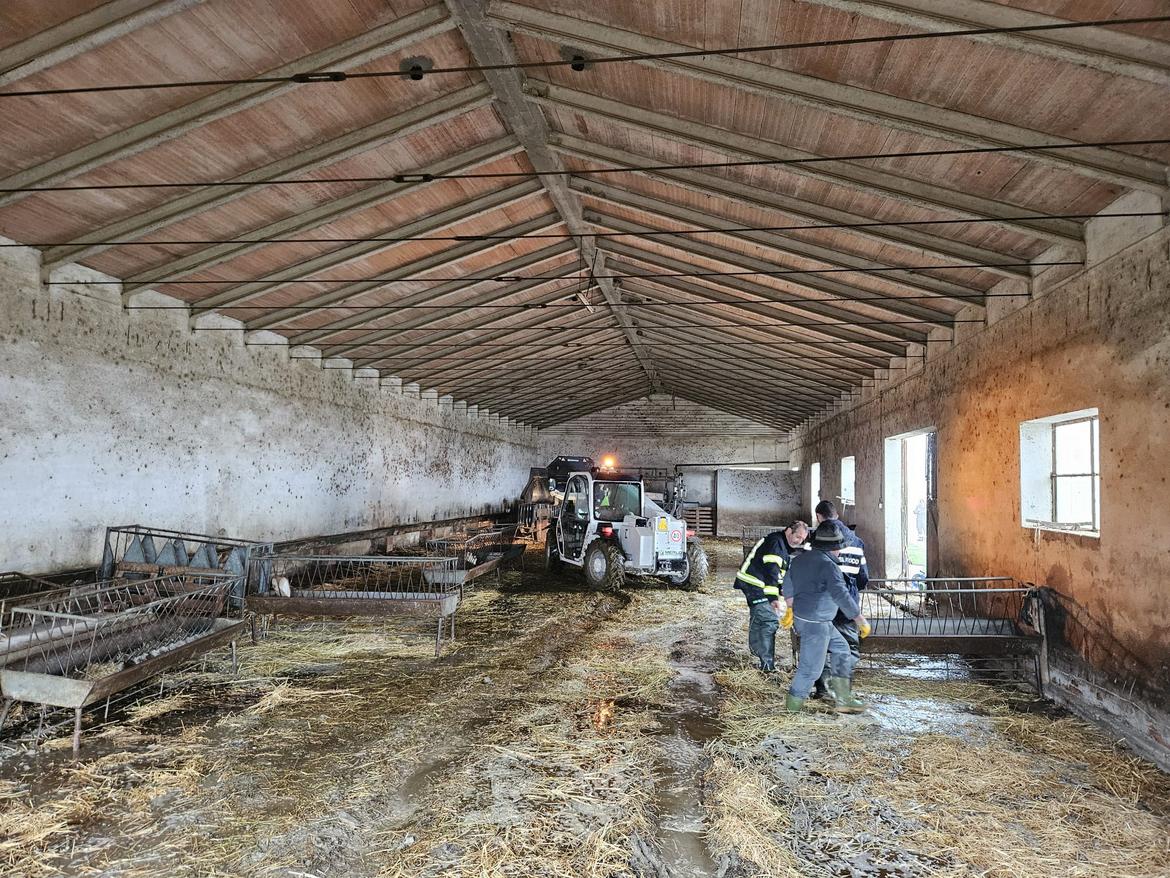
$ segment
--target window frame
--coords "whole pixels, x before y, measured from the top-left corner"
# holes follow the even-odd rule
[[[840,484],[841,500],[842,506],[856,506],[856,455],[847,455],[840,458]],[[846,490],[847,485],[846,478],[846,461],[851,461],[848,484],[848,493]]]
[[[1100,538],[1101,514],[1100,410],[1091,408],[1020,422],[1020,461],[1021,525],[1028,529],[1041,530]],[[1057,457],[1057,428],[1088,423],[1089,472],[1060,472]],[[1062,480],[1089,478],[1090,521],[1085,522],[1061,521],[1058,513]],[[1039,518],[1046,513],[1047,521]]]

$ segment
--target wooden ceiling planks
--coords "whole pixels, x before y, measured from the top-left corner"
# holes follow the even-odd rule
[[[242,316],[252,328],[273,328],[337,355],[541,424],[564,420],[587,408],[605,408],[605,389],[571,371],[545,374],[538,358],[515,373],[514,386],[491,373],[510,344],[555,345],[559,326],[584,339],[625,340],[608,310],[486,308],[481,305],[565,303],[582,275],[579,254],[546,192],[534,178],[468,178],[404,184],[362,182],[250,187],[170,215],[158,212],[175,196],[164,190],[45,193],[0,206],[0,234],[40,243],[121,225],[146,246],[95,248],[79,259],[101,270]],[[1022,271],[931,268],[981,254],[1004,261],[1027,260],[1074,236],[1075,222],[1038,231],[1015,222],[975,223],[956,207],[944,207],[949,188],[1025,213],[1094,213],[1124,193],[1124,186],[1016,153],[860,160],[857,167],[898,176],[901,192],[773,165],[684,172],[583,175],[568,182],[575,198],[597,230],[675,230],[703,225],[804,225],[836,216],[898,224],[870,230],[831,229],[597,238],[613,272],[851,268],[818,275],[630,279],[619,284],[625,297],[678,304],[678,313],[641,304],[628,309],[656,340],[684,344],[787,338],[792,349],[733,348],[759,364],[737,376],[727,368],[738,356],[690,357],[697,397],[742,412],[734,397],[778,381],[826,341],[847,355],[832,392],[850,387],[930,327],[892,324],[918,314],[943,319],[960,311],[963,291],[978,293]],[[683,65],[622,64],[528,70],[526,76],[619,103],[627,119],[541,99],[559,157],[578,172],[614,164],[713,162],[745,157],[720,146],[720,129],[773,149],[788,147],[822,155],[953,148],[963,142],[772,91],[696,76]],[[946,39],[747,55],[745,60],[1071,139],[1151,137],[1167,91],[1146,79],[1114,75],[1028,50],[1026,39],[1001,45]],[[28,76],[10,89],[120,81],[253,76],[421,14],[439,25],[388,53],[367,52],[350,69],[387,70],[409,55],[427,55],[439,65],[466,66],[472,57],[441,3],[425,0],[339,0],[290,6],[272,0],[203,0]],[[74,183],[236,178],[414,109],[429,108],[485,81],[475,73],[290,88],[189,125],[143,147],[63,172]],[[674,43],[705,48],[906,32],[908,28],[810,0],[593,0],[521,0],[519,5]],[[527,173],[533,169],[495,107],[474,103],[331,159],[327,150],[297,177],[385,177],[436,167]],[[0,176],[36,167],[215,92],[210,88],[20,99],[0,135]],[[0,9],[0,48],[97,8],[91,0],[43,4],[13,0]],[[1163,14],[1161,0],[1013,0],[1008,6],[1069,18]],[[515,32],[510,37],[521,60],[558,60],[564,43]],[[254,235],[323,240],[237,246],[157,243],[169,239],[230,239]],[[636,376],[618,396],[650,390],[629,347],[606,348]],[[478,236],[527,231],[561,236],[494,241],[438,241],[443,234]],[[431,239],[354,245],[343,240],[387,236],[402,228],[424,230]],[[638,123],[646,110],[680,121],[679,132]],[[790,426],[821,403],[796,388],[807,404],[773,421]],[[427,281],[355,282],[414,270]],[[909,197],[916,181],[936,186],[937,202]],[[529,281],[461,281],[494,274],[542,275]],[[1147,38],[1170,41],[1170,27],[1132,28]],[[200,285],[154,283],[168,269]],[[915,268],[914,273],[863,272],[866,265]],[[1170,148],[1133,149],[1165,163]],[[805,300],[806,304],[762,305],[763,299]],[[848,297],[889,296],[889,301],[840,301]],[[965,221],[933,226],[904,225],[940,219]],[[569,392],[575,404],[546,405]],[[133,228],[135,216],[161,219]],[[953,298],[923,298],[942,289]]]

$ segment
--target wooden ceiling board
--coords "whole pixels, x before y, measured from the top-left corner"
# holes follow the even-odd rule
[[[618,187],[681,204],[697,210],[717,210],[719,215],[729,218],[743,217],[746,225],[777,227],[806,225],[810,222],[778,208],[748,207],[703,191],[696,187],[659,178],[651,179],[644,175],[623,175]],[[839,249],[860,257],[873,259],[877,250],[885,246],[878,240],[851,229],[792,229],[776,233],[785,237]],[[890,252],[901,253],[890,265],[956,264],[955,260],[946,260],[941,257],[925,256],[918,249],[910,247],[890,247]],[[961,240],[955,230],[962,230],[963,225],[948,225],[942,233],[952,240]],[[572,167],[588,167],[590,163],[584,163],[572,158],[566,161]],[[761,200],[766,200],[767,189],[757,181],[750,181],[758,186]],[[893,217],[895,221],[906,221],[910,218],[904,215]],[[1003,261],[1011,261],[1010,254],[1005,252]],[[1027,241],[1027,249],[1039,246]],[[980,230],[979,235],[987,234],[979,225]]]
[[[82,84],[218,79],[257,76],[292,60],[327,48],[399,17],[391,6],[363,2],[360,9],[351,3],[298,4],[296,16],[288,16],[288,7],[277,0],[212,0],[160,21],[20,81],[18,89],[65,88]],[[215,92],[220,86],[5,99],[10,122],[0,128],[0,174],[26,168]]]
[[[533,77],[592,92],[634,106],[648,106],[659,112],[739,132],[759,139],[824,156],[857,155],[886,152],[908,152],[962,148],[957,142],[899,131],[799,105],[778,97],[769,98],[641,66],[620,75],[616,65],[603,65],[579,75],[559,68],[533,73]],[[858,163],[885,168],[903,176],[952,187],[990,198],[1009,201],[1007,188],[1024,173],[1044,182],[1030,190],[1048,194],[1035,208],[1059,213],[1066,197],[1066,188],[1080,192],[1083,177],[1043,167],[1021,155],[996,153],[961,156],[943,156],[873,160]],[[556,55],[550,43],[517,36],[517,42],[538,59]],[[1102,194],[1112,191],[1119,194],[1123,190],[1105,187]]]
[[[918,222],[967,218],[966,214],[918,207],[859,187],[849,187],[820,181],[798,175],[783,166],[763,165],[734,168],[712,168],[702,172],[714,177],[743,182],[758,188],[762,192],[777,192],[814,204],[825,205],[877,221],[898,222]],[[674,140],[604,123],[589,126],[587,137],[590,141],[625,149],[650,160],[643,164],[683,164],[725,161],[727,156],[712,150],[680,145]],[[978,246],[983,246],[994,237],[1004,252],[1028,249],[1037,239],[1033,236],[1015,232],[999,233],[994,223],[923,230]],[[586,175],[585,179],[625,181],[636,174]],[[568,160],[574,169],[603,168],[600,162],[581,162],[570,156]],[[616,132],[623,135],[612,141],[609,136]]]
[[[378,277],[430,255],[451,250],[458,242],[426,240],[398,243],[371,257],[355,260],[332,270],[314,272],[313,277],[344,279]],[[530,198],[514,206],[492,212],[474,220],[450,227],[450,234],[503,234],[517,225],[550,213],[553,207],[545,195]],[[343,283],[293,283],[249,301],[248,305],[278,307],[296,304],[320,293],[339,289]],[[383,304],[405,294],[433,288],[435,283],[396,283],[391,286],[365,292],[347,300],[347,304]],[[467,273],[459,261],[419,274],[428,278],[457,279]]]
[[[297,216],[312,207],[335,199],[346,191],[358,191],[376,184],[327,184],[320,186],[299,187],[287,186],[261,188],[244,197],[163,228],[141,239],[145,243],[158,239],[204,240],[246,237],[251,232],[281,218]],[[492,114],[485,111],[478,126],[458,125],[459,120],[401,138],[376,150],[349,160],[342,165],[361,168],[375,161],[379,173],[410,172],[478,144],[492,134],[504,134]],[[171,256],[199,251],[203,245],[183,245],[177,248],[161,245],[159,249],[170,252],[160,257],[149,247],[115,248],[97,255],[89,264],[109,272],[116,265],[120,276],[129,276],[166,261]],[[310,236],[323,237],[346,237],[345,229],[321,226]],[[392,215],[373,222],[371,228],[382,229],[396,218]]]
[[[1086,140],[1135,139],[1148,136],[1150,115],[1164,112],[1165,88],[1152,83],[1132,80],[1042,56],[968,39],[953,38],[893,43],[879,43],[754,53],[740,57],[753,62],[1010,123],[1039,131]],[[910,33],[916,30],[810,3],[743,0],[739,28],[724,27],[725,45],[759,45]],[[697,48],[703,41],[677,25],[679,18],[659,20],[644,9],[658,4],[589,4],[567,13],[575,17]],[[1170,160],[1170,148],[1160,147],[1136,152]],[[1098,111],[1101,105],[1129,108],[1121,114]],[[1169,24],[1161,26],[1159,39],[1170,40]],[[548,3],[527,3],[538,8],[549,9]],[[628,65],[598,65],[625,70]]]
[[[103,5],[107,0],[6,0],[0,10],[0,49],[11,46]]]

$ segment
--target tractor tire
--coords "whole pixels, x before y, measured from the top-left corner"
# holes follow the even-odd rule
[[[552,575],[557,575],[561,573],[563,569],[563,563],[559,555],[556,537],[556,531],[555,527],[550,526],[546,531],[544,555],[544,569],[547,574]]]
[[[688,546],[687,555],[687,566],[684,572],[669,578],[672,584],[684,590],[691,591],[697,591],[707,579],[709,574],[709,559],[702,547],[694,542]]]
[[[614,544],[595,539],[585,554],[583,570],[586,582],[592,589],[609,592],[616,592],[623,589],[625,583],[624,556],[620,548]]]

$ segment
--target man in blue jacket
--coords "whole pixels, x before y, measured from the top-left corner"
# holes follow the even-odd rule
[[[832,501],[825,500],[820,502],[814,510],[818,524],[828,522],[836,525],[841,532],[845,543],[837,558],[847,587],[854,601],[860,603],[860,591],[867,589],[869,580],[864,543],[839,517],[837,509]],[[834,625],[848,644],[854,658],[854,667],[860,659],[860,639],[858,629],[850,617],[839,611],[834,619]],[[831,670],[827,664],[815,685],[813,698],[823,698],[828,692],[828,681],[831,675]]]
[[[856,660],[846,640],[832,623],[839,611],[857,625],[861,636],[868,634],[868,625],[857,602],[849,591],[837,559],[845,545],[844,535],[832,521],[820,523],[813,535],[812,550],[795,556],[788,567],[783,584],[782,594],[793,613],[793,623],[800,640],[799,660],[785,701],[788,712],[798,712],[825,666],[827,654],[831,672],[829,685],[836,698],[835,710],[845,713],[858,713],[865,705],[851,694],[851,676]]]
[[[771,532],[757,542],[745,559],[736,577],[735,587],[743,591],[749,608],[749,650],[759,661],[759,669],[766,674],[774,672],[774,654],[775,638],[780,616],[780,586],[792,555],[799,552],[809,532],[804,521],[795,521],[783,530]]]

